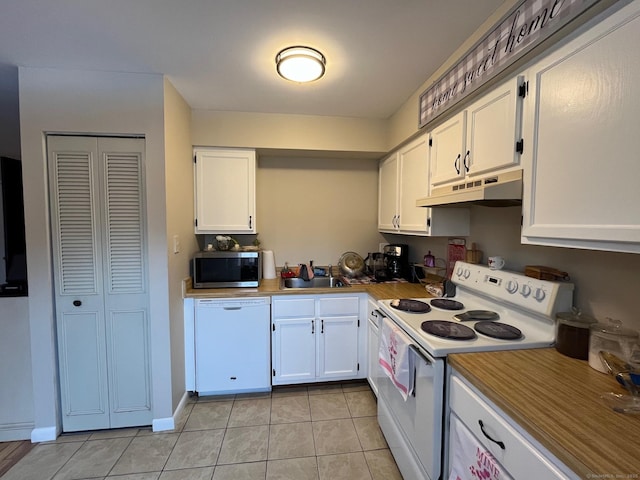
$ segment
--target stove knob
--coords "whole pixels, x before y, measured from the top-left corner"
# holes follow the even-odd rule
[[[470,269],[465,269],[464,274],[464,278],[467,279],[470,277],[471,273]]]
[[[513,280],[509,280],[506,285],[506,289],[508,293],[513,294],[517,292],[518,290],[518,285],[517,281]]]
[[[460,277],[462,276],[464,270],[461,266],[457,268],[456,273],[457,276]]]
[[[530,285],[524,284],[521,289],[521,293],[523,297],[528,297],[531,293],[531,289]]]
[[[539,302],[541,302],[546,296],[546,292],[541,288],[537,288],[534,293],[533,297]]]

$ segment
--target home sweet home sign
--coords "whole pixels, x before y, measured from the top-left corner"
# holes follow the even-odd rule
[[[441,77],[429,88],[419,96],[419,129],[461,100],[533,48],[600,0],[522,0],[454,66]]]

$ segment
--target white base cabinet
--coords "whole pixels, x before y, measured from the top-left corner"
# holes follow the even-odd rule
[[[429,135],[424,134],[389,156],[380,163],[379,170],[378,230],[387,233],[397,233],[424,236],[469,236],[470,217],[468,209],[449,209],[417,207],[416,200],[429,196]]]
[[[361,326],[361,298],[357,295],[307,295],[301,296],[272,297],[272,384],[277,385],[362,378],[366,373],[361,357],[364,350],[361,345],[365,338]]]
[[[368,360],[367,379],[370,386],[375,395],[378,396],[378,390],[377,371],[379,367],[379,329],[381,321],[381,313],[379,313],[377,303],[371,298],[367,300],[368,324],[368,329],[367,333],[368,345],[368,351],[367,356]]]
[[[523,154],[524,177],[522,243],[553,246],[640,253],[640,190],[637,185],[640,172],[637,147],[640,98],[636,90],[640,71],[640,58],[637,49],[640,44],[640,1],[626,6],[586,31],[576,32],[568,42],[532,66],[528,72],[530,93],[525,118],[525,143],[534,146]]]
[[[447,451],[445,457],[447,464],[444,478],[448,478],[452,470],[469,472],[469,467],[480,469],[479,476],[469,476],[469,478],[511,478],[519,480],[535,480],[540,479],[559,480],[576,479],[576,476],[540,445],[535,443],[525,432],[473,388],[461,375],[454,371],[450,375],[449,390],[449,422]]]

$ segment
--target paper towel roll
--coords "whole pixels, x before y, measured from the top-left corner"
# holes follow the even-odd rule
[[[273,251],[266,250],[262,252],[263,262],[263,266],[262,271],[264,279],[275,279],[276,277],[275,259]]]

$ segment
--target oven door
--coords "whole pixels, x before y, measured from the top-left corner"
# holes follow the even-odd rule
[[[413,343],[410,347],[410,353],[413,357],[414,375],[414,393],[405,401],[391,380],[382,370],[378,367],[378,421],[402,475],[406,479],[424,479],[437,480],[441,475],[442,447],[444,374],[445,367],[443,358],[436,359]]]

